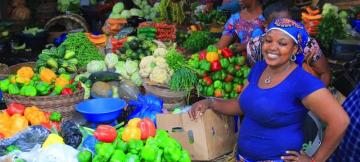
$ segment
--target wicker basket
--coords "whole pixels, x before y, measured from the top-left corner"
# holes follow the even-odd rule
[[[79,103],[79,102],[83,101],[84,97],[84,90],[82,89],[73,94],[64,96],[43,96],[29,97],[17,95],[11,95],[6,93],[2,94],[6,104],[7,105],[13,102],[14,102],[22,104],[26,106],[36,106],[44,111],[52,112],[55,111],[62,113],[64,119],[71,119],[76,112],[75,108],[75,104]]]
[[[146,93],[150,93],[162,99],[164,103],[163,107],[170,111],[174,109],[176,107],[183,106],[186,104],[185,99],[186,99],[185,94],[184,92],[175,92],[170,90],[167,86],[159,84],[152,82],[148,79],[144,79],[143,81],[143,85]]]
[[[6,77],[7,77],[8,74],[9,76],[9,69],[7,65],[0,63],[0,80]]]

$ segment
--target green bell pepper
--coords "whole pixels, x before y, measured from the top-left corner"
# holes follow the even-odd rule
[[[201,69],[207,71],[209,71],[211,66],[211,63],[205,60],[201,60],[199,64],[200,68]]]
[[[225,68],[229,67],[230,63],[228,59],[227,58],[224,58],[220,59],[220,62],[222,69],[227,69]]]
[[[245,63],[245,57],[243,56],[237,56],[236,59],[236,64],[240,65],[244,65]]]
[[[236,57],[229,57],[231,58],[227,58],[229,59],[229,63],[232,64],[236,63]]]
[[[141,151],[141,158],[145,160],[146,161],[153,161],[155,160],[157,155],[158,149],[156,145],[145,145]]]
[[[228,66],[228,68],[226,68],[226,71],[230,74],[234,74],[235,73],[235,69],[234,66],[230,65],[232,66]]]
[[[6,153],[10,153],[16,150],[20,150],[20,148],[14,145],[9,145],[11,146],[6,147]]]
[[[17,85],[15,84],[10,84],[8,87],[8,93],[14,95],[16,95],[20,93],[20,91]]]
[[[131,139],[128,143],[128,147],[130,148],[128,148],[130,153],[137,154],[140,152],[143,147],[143,142],[140,140]]]
[[[110,158],[112,154],[115,150],[115,146],[111,143],[97,143],[95,146],[96,156],[100,156],[106,161],[108,161]]]
[[[31,85],[27,85],[21,88],[24,88],[23,92],[24,90],[24,95],[27,96],[31,96],[32,97],[37,95],[37,91],[35,87]]]
[[[111,157],[110,162],[122,162],[124,161],[126,156],[124,152],[120,150],[115,150]]]
[[[92,158],[92,153],[90,151],[86,150],[79,152],[77,156],[78,161],[81,162],[91,162]]]
[[[59,86],[55,86],[54,91],[53,90],[54,95],[58,95],[61,94],[61,93],[63,89],[63,87]]]
[[[176,162],[176,161],[180,160],[182,154],[181,153],[181,149],[178,148],[174,146],[169,146],[165,148],[164,151],[164,157],[166,161]]]
[[[179,162],[191,162],[191,160],[189,152],[186,150],[182,150],[181,154],[181,158],[180,158]]]
[[[223,85],[221,81],[220,80],[216,80],[214,83],[214,88],[217,89],[221,89]]]
[[[121,141],[121,137],[119,138],[117,138],[116,149],[119,150],[123,151],[124,153],[127,152],[128,148],[128,144],[122,140]]]
[[[57,112],[52,112],[49,118],[51,121],[55,121],[60,122],[62,118],[62,117],[61,113]]]
[[[163,150],[161,149],[160,148],[157,152],[156,159],[155,158],[154,162],[162,162]]]
[[[207,52],[216,52],[217,54],[218,50],[214,45],[209,45],[207,48]]]
[[[0,82],[0,88],[2,92],[7,92],[9,88],[10,82],[10,80],[9,79],[5,79],[1,81]]]
[[[220,71],[221,76],[220,80],[224,80],[227,76],[227,73],[223,70]]]
[[[49,92],[51,88],[49,84],[44,82],[38,82],[40,83],[36,84],[36,88],[38,92],[42,95],[47,95]]]
[[[105,160],[103,156],[97,155],[96,154],[92,160],[92,162],[107,162],[107,160]]]
[[[194,60],[199,61],[199,55],[200,54],[196,53],[192,55],[191,54],[191,59]]]
[[[138,155],[132,154],[127,154],[125,157],[125,158],[124,162],[140,162],[140,159]]]
[[[198,60],[191,59],[188,61],[188,65],[193,68],[198,69],[200,65]]]
[[[166,141],[169,137],[168,133],[164,130],[163,130],[157,129],[159,130],[156,130],[155,140],[160,148],[164,148],[167,147],[166,142]]]
[[[225,83],[223,89],[224,87],[225,92],[231,92],[232,90],[232,84],[230,83]]]
[[[211,86],[207,87],[206,92],[206,96],[213,96],[214,94],[214,88],[212,84]]]

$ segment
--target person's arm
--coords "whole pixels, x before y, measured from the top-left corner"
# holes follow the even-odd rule
[[[215,47],[219,48],[217,49],[222,49],[228,46],[233,42],[233,36],[229,34],[223,34],[220,39],[215,45]]]
[[[321,144],[319,148],[312,158],[317,162],[325,162],[330,156],[337,147],[345,133],[347,127],[350,121],[348,116],[342,107],[333,96],[326,88],[321,88],[323,89],[318,90],[306,97],[302,100],[303,104],[311,111],[317,115],[327,125],[325,130],[323,142]]]
[[[320,78],[327,87],[330,84],[331,76],[330,68],[328,63],[327,60],[324,55],[321,55],[320,59],[314,63],[311,67],[320,77]]]

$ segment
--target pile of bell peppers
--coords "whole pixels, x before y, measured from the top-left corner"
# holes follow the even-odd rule
[[[24,105],[17,103],[10,103],[5,110],[0,112],[0,136],[2,136],[2,138],[9,138],[28,127],[30,125],[41,125],[49,129],[51,129],[51,127],[54,127],[60,130],[59,123],[61,119],[61,114],[57,112],[54,112],[51,114],[47,112],[42,111],[38,108],[36,106],[26,107]]]
[[[5,79],[0,81],[0,88],[2,92],[14,95],[18,95],[31,97],[38,96],[68,95],[74,93],[82,88],[79,82],[74,82],[69,74],[62,74],[58,76],[52,71],[46,68],[38,74],[33,71],[31,67],[23,67],[19,69],[16,75],[10,75]]]
[[[250,68],[245,65],[245,56],[235,56],[232,51],[228,48],[224,48],[220,50],[211,44],[207,49],[208,50],[199,53],[193,54],[188,61],[188,65],[197,71],[200,75],[199,81],[200,93],[204,96],[215,97],[227,99],[236,98],[243,89],[244,82],[250,72]]]
[[[149,162],[160,162],[164,161],[179,162],[190,162],[191,160],[189,153],[181,147],[181,144],[169,136],[167,132],[163,130],[157,130],[151,120],[147,118],[142,119],[136,118],[129,121],[126,127],[122,127],[117,130],[115,128],[108,125],[99,125],[93,134],[98,141],[95,146],[95,153],[85,149],[78,153],[78,161],[81,162],[138,162],[142,161]],[[99,133],[103,134],[99,138]]]

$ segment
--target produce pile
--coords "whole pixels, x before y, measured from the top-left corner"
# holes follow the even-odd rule
[[[158,162],[162,161],[181,162],[190,162],[191,160],[188,151],[182,149],[181,144],[169,136],[167,132],[163,130],[156,130],[154,123],[148,118],[141,119],[135,118],[128,122],[127,126],[116,130],[116,127],[112,127],[108,125],[99,125],[93,134],[98,141],[95,146],[94,153],[85,149],[78,154],[78,158],[79,162],[114,162],[131,161],[135,162],[146,161]],[[83,142],[84,148],[86,148],[87,143]]]
[[[54,127],[59,130],[60,130],[60,124],[62,117],[60,113],[56,112],[45,112],[41,111],[37,106],[25,107],[24,105],[16,103],[10,103],[7,108],[6,110],[0,112],[0,140],[6,138],[10,138],[19,132],[27,128],[28,126],[33,125],[41,125],[49,129],[52,127]]]
[[[199,12],[195,12],[195,18],[196,20],[202,22],[200,23],[209,24],[214,23],[223,25],[224,24],[225,24],[228,18],[227,17],[225,13],[221,11],[217,10],[212,10],[208,13],[206,13],[201,11]]]
[[[170,21],[174,23],[181,24],[185,19],[185,15],[183,7],[185,2],[185,1],[178,0],[180,1],[165,0],[161,0],[159,5],[160,19],[162,21]]]
[[[301,17],[303,21],[306,28],[306,29],[310,35],[316,35],[318,32],[318,25],[320,24],[322,17],[321,12],[320,14],[320,9],[314,9],[310,7],[312,6],[307,6],[305,11],[301,13]]]
[[[70,75],[66,74],[62,74],[58,76],[51,70],[47,68],[41,68],[39,74],[34,73],[31,67],[23,67],[18,70],[16,75],[10,75],[5,79],[0,82],[0,87],[2,92],[7,93],[14,95],[19,95],[32,97],[37,96],[42,96],[66,95],[72,94],[81,89],[80,85],[72,80]]]
[[[139,60],[144,57],[147,56],[151,55],[155,50],[157,47],[156,43],[154,43],[151,39],[134,37],[135,36],[129,36],[127,39],[127,40],[120,49],[119,48],[117,54],[121,57],[118,59],[125,61],[128,59],[135,60]]]
[[[212,44],[217,42],[217,39],[214,39],[210,32],[206,31],[193,31],[195,32],[191,32],[190,36],[183,42],[182,46],[188,51],[194,53],[206,48],[209,44]]]
[[[199,81],[199,90],[201,95],[210,97],[214,96],[220,98],[229,99],[236,98],[242,90],[245,81],[251,69],[245,65],[245,58],[242,56],[234,56],[230,49],[226,48],[219,50],[214,46],[211,45],[207,47],[207,51],[192,55],[190,60],[188,60],[188,64],[193,68],[197,69],[201,77]]]
[[[142,22],[144,23],[140,23],[139,26],[140,29],[146,27],[152,27],[156,29],[156,39],[160,41],[175,41],[176,39],[176,26],[173,24],[160,23],[150,22]]]

